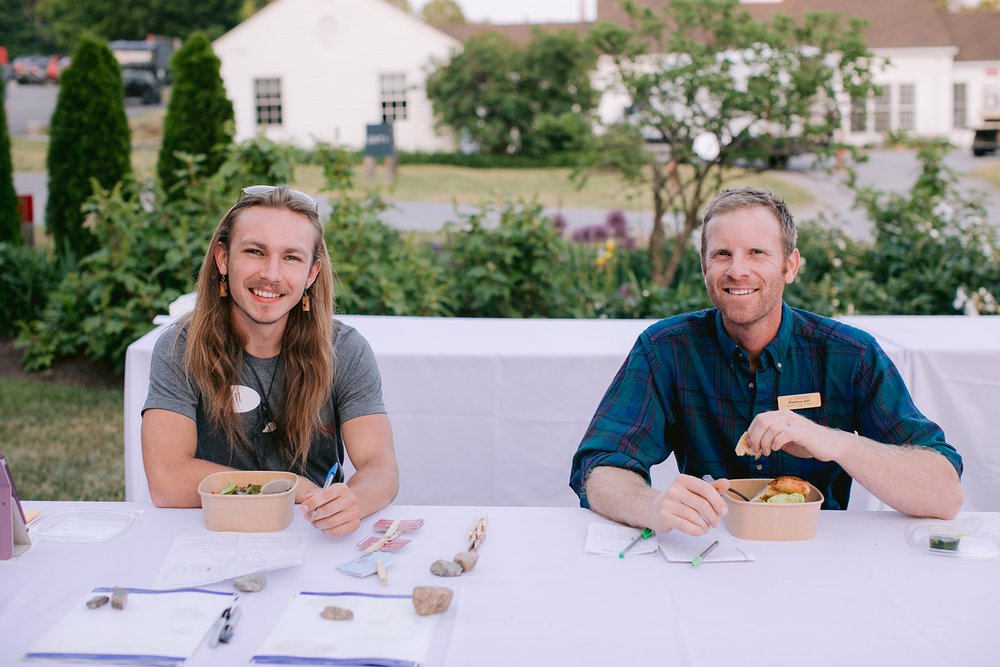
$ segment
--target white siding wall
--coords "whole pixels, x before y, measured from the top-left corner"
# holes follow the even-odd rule
[[[439,135],[434,131],[432,110],[422,90],[430,58],[446,60],[452,51],[460,47],[456,40],[381,0],[277,0],[215,42],[215,49],[222,62],[222,76],[235,109],[237,140],[249,138],[257,134],[253,82],[257,78],[281,78],[283,126],[266,128],[268,138],[309,146],[316,139],[355,148],[365,145],[365,124],[381,122],[379,79],[380,73],[404,72],[408,88],[406,120],[395,122],[396,147],[406,150],[453,150],[455,141],[447,134]]]
[[[966,61],[954,63],[954,82],[967,84],[967,119],[969,130],[953,130],[953,142],[963,147],[971,146],[973,129],[983,123],[985,115],[994,115],[1000,111],[1000,61]]]

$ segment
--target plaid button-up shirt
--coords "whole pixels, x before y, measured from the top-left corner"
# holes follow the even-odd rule
[[[860,434],[881,443],[930,447],[945,456],[961,476],[963,459],[945,440],[943,431],[916,408],[896,368],[871,335],[847,325],[783,304],[782,319],[777,335],[762,352],[757,371],[751,371],[748,356],[725,331],[717,309],[665,318],[642,333],[604,396],[574,458],[570,485],[588,508],[584,485],[588,473],[599,465],[630,469],[649,481],[649,469],[674,453],[679,472],[699,477],[708,474],[716,478],[768,478],[789,474],[808,480],[825,495],[824,509],[847,509],[852,479],[837,463],[795,457],[782,451],[757,459],[735,455],[736,442],[757,414],[777,409],[777,397],[817,392],[821,395],[821,406],[796,411],[820,425]]]

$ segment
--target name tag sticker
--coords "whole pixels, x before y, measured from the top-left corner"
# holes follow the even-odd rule
[[[778,405],[778,409],[783,409],[794,410],[821,407],[821,397],[819,392],[792,395],[779,396],[777,400]]]

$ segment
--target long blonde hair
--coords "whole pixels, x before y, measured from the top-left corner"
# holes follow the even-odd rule
[[[188,329],[184,360],[186,374],[201,392],[209,421],[224,430],[231,447],[238,445],[249,450],[248,440],[233,406],[232,385],[240,383],[244,349],[247,343],[233,326],[229,300],[218,296],[221,276],[215,261],[215,250],[220,244],[228,250],[233,225],[242,211],[250,207],[290,211],[308,219],[317,234],[312,259],[320,263],[320,270],[311,288],[311,307],[309,313],[296,306],[289,312],[282,342],[283,407],[276,419],[279,427],[276,432],[279,452],[291,467],[298,458],[304,471],[313,437],[321,425],[321,409],[331,394],[335,369],[332,316],[334,308],[332,268],[315,202],[286,186],[280,186],[263,194],[244,194],[223,217],[212,236],[198,276],[196,305],[188,319],[180,324]]]

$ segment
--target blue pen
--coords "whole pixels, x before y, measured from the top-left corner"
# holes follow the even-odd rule
[[[337,473],[339,469],[339,461],[335,461],[332,465],[325,479],[324,483],[323,488],[329,487],[334,481],[336,477]]]

